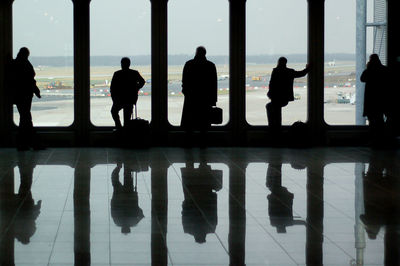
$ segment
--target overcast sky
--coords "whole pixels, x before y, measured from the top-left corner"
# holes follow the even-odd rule
[[[91,0],[91,55],[150,55],[150,0]],[[307,53],[307,0],[247,0],[247,54],[251,55],[262,54],[282,54]],[[196,46],[205,45],[210,55],[228,55],[228,42],[229,4],[228,0],[169,0],[168,7],[168,44],[169,54],[193,54]],[[14,40],[14,55],[22,45],[29,47],[33,56],[61,56],[73,54],[73,38],[72,23],[73,5],[71,0],[15,0],[13,6]],[[326,0],[326,53],[355,53],[355,0]]]

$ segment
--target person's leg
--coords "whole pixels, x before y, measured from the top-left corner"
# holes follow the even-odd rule
[[[133,110],[133,104],[125,104],[123,108],[124,125],[124,126],[128,123],[132,116]]]
[[[122,127],[121,120],[120,122],[119,112],[122,108],[123,107],[119,104],[113,103],[111,110],[111,114],[113,119],[115,123],[115,125],[117,129],[121,129]]]
[[[384,124],[383,115],[381,114],[374,114],[368,116],[369,126],[370,138],[372,142],[372,145],[377,145],[383,142],[382,136],[383,137]]]
[[[17,137],[17,141],[18,149],[23,150],[28,149],[31,144],[31,142],[33,131],[33,126],[31,112],[30,113],[31,105],[31,101],[25,101],[27,102],[18,103],[17,105],[17,109],[19,113],[20,117],[20,119]]]
[[[280,129],[282,122],[282,108],[278,105],[275,103],[271,102],[266,105],[267,112],[268,122],[268,123],[271,129],[276,131]]]

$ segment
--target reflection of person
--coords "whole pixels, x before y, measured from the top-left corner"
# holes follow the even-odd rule
[[[216,105],[217,99],[217,72],[214,64],[206,59],[206,49],[203,47],[198,47],[194,59],[188,61],[184,66],[182,80],[182,92],[185,96],[181,122],[181,126],[185,129],[189,137],[192,134],[193,130],[200,130],[203,138],[208,127],[211,125],[209,115],[211,107]]]
[[[387,153],[382,157],[375,153],[370,159],[368,170],[363,179],[365,213],[359,216],[365,226],[369,239],[376,239],[381,228],[385,228],[384,240],[385,250],[385,260],[384,265],[400,265],[400,233],[400,221],[399,217],[400,205],[400,197],[399,182],[397,176],[399,169],[397,163],[395,154]]]
[[[215,192],[221,189],[222,176],[219,170],[212,170],[210,166],[204,163],[200,163],[199,167],[195,169],[192,162],[186,164],[186,168],[181,168],[182,178],[182,182],[184,189],[184,196],[185,198],[182,204],[182,221],[184,232],[193,235],[197,243],[202,243],[206,242],[206,235],[210,233],[214,233],[218,222],[217,213],[217,193]]]
[[[270,80],[269,85],[269,90],[267,94],[271,101],[271,102],[266,105],[268,122],[271,129],[276,131],[280,129],[282,122],[282,107],[286,106],[290,101],[294,101],[293,83],[294,79],[305,76],[310,70],[309,65],[305,66],[307,67],[301,71],[296,71],[286,66],[288,60],[284,57],[280,57],[278,60],[277,67],[273,69]]]
[[[28,59],[30,53],[27,47],[22,47],[18,53],[16,58],[12,64],[11,78],[8,85],[12,87],[13,95],[13,103],[16,104],[20,117],[20,118],[17,140],[18,150],[27,150],[32,144],[34,148],[39,148],[39,144],[35,139],[35,134],[32,121],[31,108],[33,95],[35,95],[39,98],[41,98],[40,91],[37,86],[34,78],[35,76],[35,71]]]
[[[130,69],[130,59],[126,57],[121,59],[121,70],[115,72],[112,79],[110,89],[112,99],[113,103],[111,110],[112,117],[115,123],[117,129],[121,129],[122,126],[118,112],[123,108],[124,125],[129,121],[133,112],[133,107],[136,103],[138,98],[138,93],[139,89],[143,87],[145,83],[145,81],[142,77],[138,71]]]
[[[293,213],[293,205],[294,193],[289,192],[287,188],[282,186],[282,163],[280,162],[278,163],[269,163],[267,171],[266,186],[271,190],[271,194],[267,196],[268,202],[268,212],[270,220],[271,225],[276,227],[278,233],[286,233],[286,227],[296,225],[305,225],[305,222],[303,221],[294,220]]]
[[[138,205],[138,195],[135,186],[134,188],[133,180],[130,167],[124,166],[124,182],[123,186],[119,180],[119,173],[122,166],[121,164],[118,164],[112,173],[113,196],[111,200],[111,214],[115,224],[121,227],[121,232],[126,234],[131,232],[131,227],[136,226],[143,217],[144,217],[142,209]]]
[[[369,122],[370,131],[371,137],[373,142],[382,141],[380,138],[382,138],[384,129],[384,116],[386,103],[385,102],[387,92],[384,90],[387,90],[385,83],[388,82],[388,71],[386,67],[382,64],[377,54],[372,54],[366,68],[363,72],[360,78],[361,81],[367,83],[365,84],[364,101],[364,105],[363,116],[366,116]]]

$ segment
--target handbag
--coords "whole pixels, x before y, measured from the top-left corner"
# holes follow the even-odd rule
[[[220,108],[213,106],[215,107],[211,107],[210,112],[209,119],[210,117],[210,123],[213,124],[222,124],[223,118],[223,110]]]

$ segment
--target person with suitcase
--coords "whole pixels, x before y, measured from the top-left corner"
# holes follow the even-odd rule
[[[136,103],[138,99],[138,91],[145,85],[145,81],[138,71],[129,68],[131,63],[129,58],[125,57],[121,59],[121,70],[115,72],[112,79],[110,88],[111,96],[113,103],[111,110],[112,117],[115,123],[116,129],[118,130],[122,129],[122,126],[119,115],[119,112],[122,108],[123,111],[124,123],[125,126],[131,118],[133,111],[133,107]]]
[[[206,138],[206,132],[211,125],[210,112],[213,106],[216,106],[217,100],[217,73],[215,64],[207,60],[206,55],[206,49],[201,46],[196,49],[196,55],[193,59],[186,62],[183,70],[182,81],[182,92],[184,96],[184,102],[181,121],[181,125],[186,132],[186,144],[191,146],[193,131],[200,131],[201,138],[200,143],[201,146],[205,146]]]

